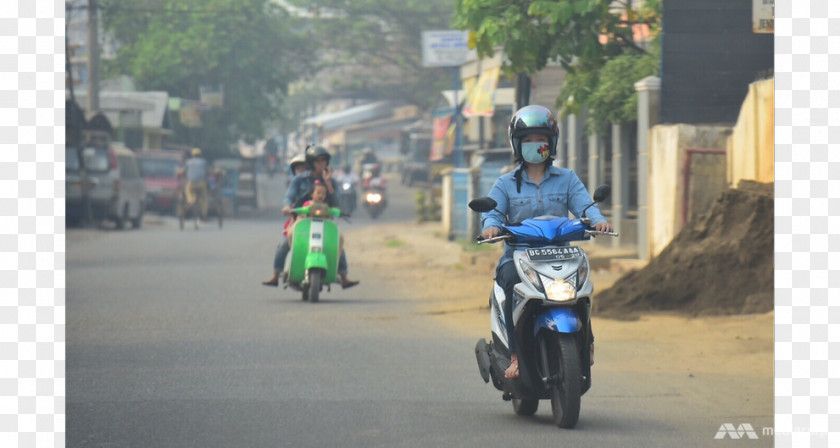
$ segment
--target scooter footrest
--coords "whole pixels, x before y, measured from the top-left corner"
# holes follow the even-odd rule
[[[475,349],[476,358],[480,374],[485,383],[488,383],[490,379],[490,370],[491,366],[489,350],[489,346],[485,339],[481,338],[477,343]]]

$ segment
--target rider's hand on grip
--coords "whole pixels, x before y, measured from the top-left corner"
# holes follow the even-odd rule
[[[593,227],[594,230],[602,232],[613,232],[613,227],[607,222],[598,222],[600,223],[596,223]]]
[[[496,227],[489,227],[483,231],[478,240],[482,240],[492,238],[499,235],[500,233],[500,229]]]

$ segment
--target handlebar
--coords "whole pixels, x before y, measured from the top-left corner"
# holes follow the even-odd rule
[[[593,236],[603,235],[617,237],[619,236],[619,234],[615,232],[607,232],[592,230],[584,230],[585,234]]]
[[[476,244],[498,243],[497,242],[511,239],[514,237],[511,235],[500,235],[495,237],[483,239],[480,235],[476,237]],[[620,235],[615,232],[607,232],[592,230],[584,230],[585,234],[591,236],[596,236],[601,235],[617,237]]]
[[[495,237],[484,239],[482,239],[480,235],[476,238],[477,245],[478,244],[495,243],[499,241],[507,240],[512,238],[512,235],[500,235]]]

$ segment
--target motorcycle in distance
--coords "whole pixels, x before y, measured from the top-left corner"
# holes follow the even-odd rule
[[[363,175],[362,173],[363,189],[362,202],[371,218],[376,219],[384,210],[387,205],[386,190],[386,180],[379,176],[379,163],[374,164],[366,164],[362,166]]]
[[[294,290],[302,292],[302,300],[314,303],[318,302],[320,293],[325,285],[330,291],[330,284],[336,283],[339,254],[340,233],[337,225],[328,218],[333,217],[340,217],[341,209],[329,207],[321,202],[293,209],[294,213],[308,217],[299,221],[295,224],[289,257],[283,275],[284,289],[290,287]]]
[[[339,189],[338,195],[339,207],[342,212],[342,216],[351,216],[355,210],[357,202],[356,184],[345,180],[341,182]]]
[[[512,400],[514,412],[519,415],[531,416],[538,410],[539,400],[548,399],[551,403],[554,424],[561,428],[573,428],[578,421],[582,396],[591,387],[590,348],[592,341],[590,323],[593,284],[589,277],[589,261],[583,249],[576,246],[569,246],[567,242],[589,240],[590,236],[603,235],[618,236],[618,233],[594,231],[585,210],[609,196],[610,186],[602,185],[595,190],[593,202],[585,208],[580,219],[574,220],[565,217],[543,216],[524,220],[520,223],[506,223],[498,236],[483,240],[478,236],[477,244],[505,241],[514,247],[513,261],[521,281],[514,288],[513,306],[514,332],[518,345],[519,378],[505,379],[504,372],[511,365],[503,310],[505,297],[501,286],[495,282],[490,295],[491,343],[481,338],[476,345],[475,352],[480,374],[485,383],[492,381],[494,386],[503,393],[503,400]],[[470,202],[468,207],[477,212],[487,212],[495,209],[497,203],[490,197],[481,197]]]
[[[265,168],[269,178],[273,178],[276,173],[277,173],[278,169],[278,163],[279,165],[278,158],[274,155],[269,155],[265,161]]]

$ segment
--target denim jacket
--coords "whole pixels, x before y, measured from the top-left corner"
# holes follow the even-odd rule
[[[293,207],[300,204],[304,198],[311,189],[315,179],[311,174],[311,171],[305,171],[293,177],[285,194],[284,204]],[[328,193],[326,202],[328,203],[330,207],[337,207],[337,201],[333,193]],[[330,181],[333,186],[332,179]]]
[[[515,174],[521,167],[502,175],[494,184],[489,194],[498,204],[495,210],[482,214],[482,231],[492,227],[502,227],[505,222],[504,215],[508,216],[509,222],[520,222],[526,219],[546,215],[567,217],[570,211],[577,219],[585,207],[592,203],[592,199],[582,182],[572,170],[550,166],[540,183],[536,183],[522,170],[521,192],[517,192]],[[593,225],[600,222],[607,222],[595,204],[587,210],[587,215]],[[505,243],[504,251],[498,266],[512,260],[514,248]]]

